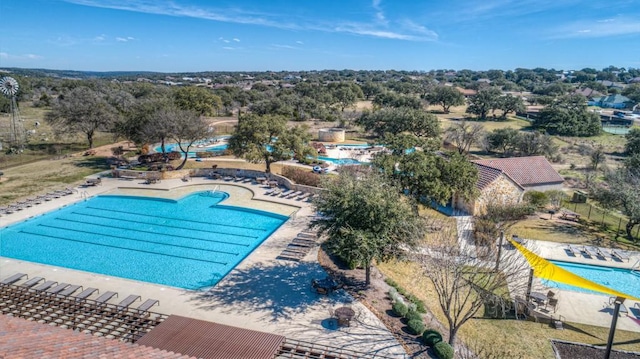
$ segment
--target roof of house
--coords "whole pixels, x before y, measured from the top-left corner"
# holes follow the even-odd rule
[[[500,169],[495,168],[491,167],[475,162],[474,163],[478,170],[478,180],[476,183],[476,188],[481,191],[487,188],[487,187],[501,176],[503,175],[513,182],[515,185],[522,189],[524,189],[520,185],[507,174]]]
[[[527,157],[517,157],[496,159],[478,160],[472,162],[503,171],[506,174],[518,184],[524,187],[539,185],[561,183],[565,181],[551,165],[544,156],[531,156]]]
[[[614,94],[616,95],[612,95],[595,98],[593,100],[597,102],[606,103],[618,103],[622,104],[624,103],[631,102],[631,101],[628,97],[618,94]]]
[[[185,359],[190,357],[183,355],[145,346],[123,342],[52,326],[5,315],[0,315],[0,353],[6,353],[7,357],[18,358],[65,358],[69,359],[94,358],[114,358]]]
[[[586,97],[602,96],[600,95],[602,94],[593,89],[586,87],[588,88],[580,89],[576,90],[575,92],[576,94],[580,94]]]

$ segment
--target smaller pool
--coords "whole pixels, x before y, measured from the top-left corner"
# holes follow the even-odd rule
[[[365,163],[351,158],[345,158],[339,159],[327,157],[319,156],[318,155],[317,159],[320,160],[338,165],[359,165]]]
[[[577,275],[613,289],[636,297],[640,297],[640,274],[631,272],[631,270],[593,265],[581,264],[559,261],[549,261],[554,264]],[[542,280],[543,284],[561,289],[597,294],[603,294],[601,293],[547,280]]]

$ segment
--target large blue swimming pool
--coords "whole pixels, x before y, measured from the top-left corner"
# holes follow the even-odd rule
[[[188,289],[196,289],[214,285],[286,221],[288,217],[261,211],[218,204],[229,196],[222,192],[198,192],[185,197],[177,201],[144,197],[120,196],[99,196],[43,215],[0,230],[0,256],[177,287]]]
[[[616,290],[636,297],[640,297],[640,274],[634,273],[630,270],[595,265],[579,264],[560,261],[550,261],[558,266],[582,277]],[[584,289],[551,281],[543,280],[544,284],[550,287],[556,287],[562,289],[591,293],[603,294]]]

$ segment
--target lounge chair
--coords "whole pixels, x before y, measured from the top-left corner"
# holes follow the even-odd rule
[[[70,285],[66,283],[61,283],[59,284],[50,288],[46,290],[47,293],[56,294],[57,294]]]
[[[47,281],[33,288],[34,289],[40,291],[44,291],[52,287],[58,283],[55,281]]]
[[[115,296],[115,297],[119,296],[117,292],[108,291],[104,293],[94,301],[98,304],[104,304],[109,301],[109,300]]]
[[[594,258],[595,256],[596,255],[592,252],[591,252],[589,248],[585,246],[582,246],[580,249],[580,253],[585,257]]]
[[[565,250],[567,253],[568,254],[575,257],[576,255],[577,250],[572,246],[569,244],[567,244],[567,248],[566,246]]]
[[[138,310],[143,311],[147,311],[152,307],[157,304],[159,305],[159,301],[154,299],[148,299],[139,306],[137,308]]]
[[[85,300],[95,292],[99,292],[98,289],[94,288],[88,288],[84,290],[76,296],[75,295],[76,300]]]
[[[556,298],[549,298],[545,305],[545,309],[549,306],[553,308],[554,312],[555,313],[557,309],[558,301],[558,299]]]
[[[620,306],[618,315],[620,316],[623,314],[629,315],[629,311],[627,307],[626,307],[624,303],[621,303]],[[616,297],[610,297],[609,300],[609,305],[615,308],[615,303]]]
[[[597,247],[588,247],[588,251],[589,250],[593,253],[595,253],[595,257],[604,260],[606,260],[606,255]]]
[[[282,193],[282,190],[281,190],[277,188],[269,195],[273,197],[276,196],[277,196]]]
[[[128,307],[134,302],[137,300],[141,300],[141,297],[138,295],[129,295],[119,303],[117,304],[117,308],[120,310],[124,309]]]
[[[59,293],[57,293],[61,296],[68,296],[76,292],[77,290],[82,289],[82,286],[78,285],[70,285]]]
[[[34,286],[43,281],[44,281],[44,278],[42,277],[33,277],[21,285],[21,287],[30,288]]]
[[[630,257],[622,252],[612,249],[610,251],[612,259],[616,259],[620,261],[626,260],[625,261],[629,262],[630,258]]]
[[[280,197],[284,197],[283,198],[287,196],[293,192],[292,190],[288,189],[286,190],[281,192]]]
[[[298,196],[302,194],[304,192],[298,191],[296,191],[286,196],[287,199],[293,199],[293,198]]]
[[[10,285],[20,280],[25,277],[27,277],[27,274],[21,273],[17,273],[0,281],[0,284]]]

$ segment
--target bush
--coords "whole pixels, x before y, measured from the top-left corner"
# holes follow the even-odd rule
[[[408,310],[406,305],[402,302],[400,301],[396,301],[392,306],[393,311],[398,315],[403,317],[407,314]]]
[[[417,335],[421,335],[424,331],[425,330],[424,325],[422,319],[412,319],[407,324],[409,328],[413,333]]]
[[[392,279],[386,277],[385,281],[388,285],[392,287],[401,295],[407,298],[408,300],[416,305],[416,310],[421,313],[426,313],[425,305],[423,301],[419,299],[414,295],[409,293]]]
[[[418,320],[422,321],[423,319],[421,314],[414,310],[408,310],[406,314],[403,316],[408,320],[406,321]]]
[[[436,343],[433,347],[433,350],[436,355],[439,359],[453,359],[454,357],[454,350],[447,342],[441,341]]]
[[[423,341],[427,346],[432,347],[437,343],[442,341],[442,336],[438,331],[431,329],[430,329],[423,332],[422,337]]]
[[[288,178],[294,182],[299,184],[316,187],[320,186],[321,179],[320,175],[312,172],[308,170],[287,166],[282,169],[282,175]]]
[[[543,192],[537,191],[529,191],[524,194],[523,200],[528,203],[538,208],[544,208],[549,202],[549,198],[547,194]]]

